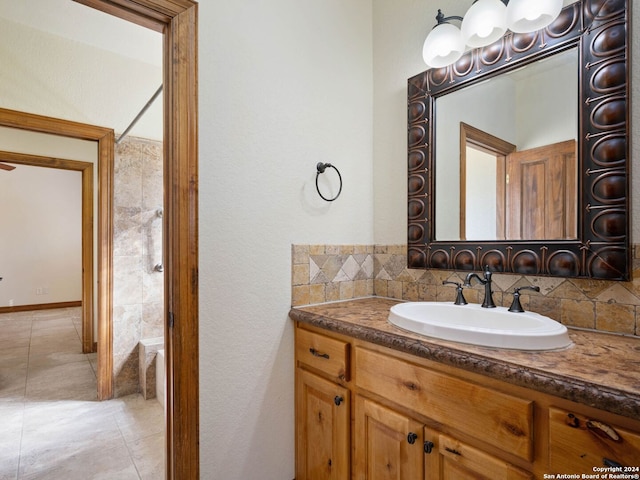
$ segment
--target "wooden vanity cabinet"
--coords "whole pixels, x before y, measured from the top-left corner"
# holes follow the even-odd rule
[[[344,479],[349,480],[520,480],[540,478],[546,473],[593,473],[595,467],[618,464],[629,467],[640,467],[640,421],[616,415],[545,394],[451,367],[304,324],[298,323],[296,329],[296,480]]]
[[[503,460],[413,418],[424,418],[442,430],[460,431],[478,438],[478,445],[495,445],[527,460],[531,460],[533,447],[532,402],[491,390],[480,385],[427,369],[407,361],[360,345],[355,347],[354,376],[358,393],[355,398],[354,457],[354,479],[359,480],[400,479],[487,479],[522,480],[531,478],[530,474]],[[413,412],[407,415],[368,398],[367,395],[379,396],[405,410]]]
[[[365,347],[357,346],[355,350],[355,384],[360,390],[375,393],[390,401],[438,424],[445,425],[450,429],[465,433],[478,439],[481,444],[494,446],[501,450],[507,451],[526,461],[531,461],[533,452],[533,402],[497,391],[479,384],[426,368],[403,358],[399,358],[377,350]]]
[[[350,343],[297,327],[296,337],[296,480],[346,480],[350,479],[351,428],[351,394],[348,388],[339,384],[348,380],[350,369]]]

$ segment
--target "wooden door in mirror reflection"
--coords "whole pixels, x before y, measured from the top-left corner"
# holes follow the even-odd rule
[[[505,230],[506,238],[527,240],[550,239],[577,239],[576,192],[576,143],[573,139],[549,145],[511,153],[507,156],[506,169],[506,211],[511,213],[505,217]]]

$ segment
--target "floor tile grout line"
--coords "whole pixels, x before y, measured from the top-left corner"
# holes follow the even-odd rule
[[[16,479],[19,479],[20,475],[20,469],[23,458],[23,446],[25,423],[25,415],[27,392],[28,377],[29,373],[29,368],[31,361],[31,343],[33,339],[33,314],[30,317],[30,328],[29,345],[27,353],[27,366],[25,374],[25,384],[22,399],[22,417],[20,433],[20,438],[18,452],[18,458],[16,470]]]
[[[118,421],[117,416],[114,412],[113,418],[117,428],[120,433],[123,443],[127,451],[129,458],[135,469],[138,476],[139,480],[142,480],[142,476],[139,468],[137,463],[134,458],[132,449],[125,435],[119,422]]]
[[[24,423],[25,403],[23,399],[22,405],[21,416],[22,416],[21,421],[20,436],[18,452],[18,460],[16,466],[16,480],[19,479],[20,467],[22,460],[23,436],[24,438]]]
[[[142,480],[142,475],[138,466],[137,462],[136,462],[129,444],[123,436],[123,440],[128,453],[130,459],[135,469],[139,479]]]

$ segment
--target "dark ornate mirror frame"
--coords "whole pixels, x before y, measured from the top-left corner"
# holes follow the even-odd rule
[[[486,264],[492,271],[518,274],[622,280],[630,279],[629,208],[629,93],[630,89],[629,14],[627,0],[583,0],[565,7],[557,20],[547,28],[530,34],[508,34],[492,45],[469,52],[452,66],[428,70],[408,80],[408,267],[415,268],[462,270],[480,270]],[[435,241],[435,147],[435,99],[441,95],[575,46],[580,54],[579,84],[580,105],[578,115],[578,239],[545,241]]]

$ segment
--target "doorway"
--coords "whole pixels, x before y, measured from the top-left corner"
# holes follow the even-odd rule
[[[523,239],[532,240],[547,238],[558,240],[577,238],[577,226],[575,206],[576,190],[576,140],[568,140],[518,151],[515,145],[481,130],[461,122],[460,127],[460,240],[514,240]]]
[[[94,337],[94,300],[93,237],[93,200],[94,196],[93,169],[93,163],[18,153],[12,152],[0,151],[0,159],[13,164],[60,169],[80,172],[82,185],[81,190],[82,201],[81,216],[81,235],[82,239],[81,243],[82,293],[81,297],[82,309],[82,353],[90,353],[95,352]]]
[[[163,80],[164,102],[164,225],[165,317],[166,407],[166,479],[199,479],[199,430],[198,257],[198,190],[197,37],[197,4],[191,0],[168,2],[164,0],[75,0],[80,3],[162,33],[164,40],[164,65]],[[113,157],[113,141],[109,145]]]
[[[98,274],[97,303],[96,315],[98,316],[97,328],[98,340],[98,349],[97,395],[99,400],[110,399],[113,395],[113,365],[111,312],[112,298],[112,222],[114,132],[110,129],[5,109],[0,109],[0,126],[97,142],[98,182],[98,223],[97,270]]]
[[[460,123],[460,240],[505,240],[505,190],[506,158],[518,148],[513,144],[463,122]],[[488,208],[493,208],[491,214],[477,221]],[[470,211],[472,207],[479,207],[481,211]],[[482,228],[478,229],[478,224],[482,224]]]
[[[166,478],[197,479],[199,475],[198,427],[199,423],[198,342],[198,255],[197,86],[197,4],[190,0],[167,2],[163,0],[78,0],[83,4],[145,27],[163,33],[164,49],[163,87],[164,91],[164,212],[163,216],[165,291],[165,346],[167,390],[166,395]],[[98,192],[99,238],[97,274],[99,285],[97,298],[99,323],[98,334],[98,394],[103,400],[113,395],[112,371],[113,365],[111,314],[113,280],[111,276],[113,215],[112,209],[114,133],[109,129],[8,110],[0,110],[0,125],[95,141],[98,146],[98,174],[100,185]]]

